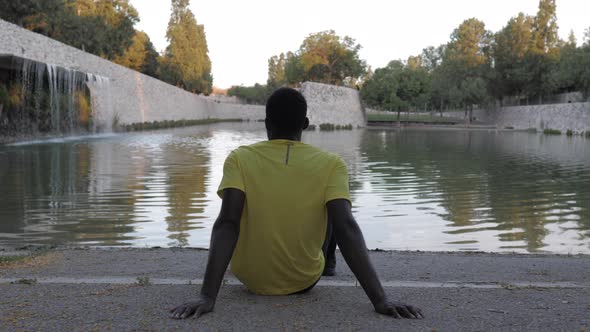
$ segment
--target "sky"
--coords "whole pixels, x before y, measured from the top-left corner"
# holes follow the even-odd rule
[[[284,52],[297,50],[306,36],[310,34],[331,29],[341,36],[347,35],[355,39],[362,47],[359,55],[374,69],[383,67],[391,60],[406,59],[411,55],[420,54],[423,48],[447,43],[453,30],[465,20],[474,17],[484,22],[487,29],[495,32],[501,29],[511,18],[521,12],[534,16],[538,9],[538,0],[367,0],[359,1],[339,0],[300,0],[296,1],[238,0],[219,1],[211,0],[191,0],[190,7],[198,23],[204,25],[212,64],[213,85],[222,88],[228,88],[234,85],[252,85],[256,83],[265,84],[267,79],[268,59],[272,56]],[[136,28],[147,33],[158,51],[163,51],[167,44],[165,35],[170,13],[170,0],[129,0],[139,12],[140,20]],[[585,29],[590,28],[590,0],[557,0],[557,21],[561,38],[566,39],[570,31],[574,31],[578,44],[582,43]]]

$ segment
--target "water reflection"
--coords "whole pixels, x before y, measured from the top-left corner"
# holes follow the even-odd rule
[[[430,131],[407,131],[366,131],[363,137],[362,147],[368,168],[359,178],[365,179],[367,190],[357,192],[361,195],[377,196],[378,203],[364,215],[369,218],[397,217],[381,221],[376,229],[382,229],[394,223],[401,225],[395,230],[403,236],[395,236],[391,248],[400,249],[410,248],[430,250],[513,250],[518,251],[589,252],[590,175],[589,148],[590,142],[584,140],[517,133]],[[416,232],[409,232],[406,225],[414,225]],[[374,213],[389,211],[390,215]]]
[[[554,137],[523,133],[467,132],[431,130],[372,130],[305,132],[303,141],[340,154],[349,166],[353,208],[371,248],[423,250],[475,250],[533,252],[537,251],[590,253],[590,141],[580,138]],[[50,244],[117,246],[208,246],[211,226],[221,206],[215,192],[221,178],[223,162],[228,153],[238,146],[266,139],[262,124],[221,124],[156,132],[43,144],[0,147],[0,245]]]

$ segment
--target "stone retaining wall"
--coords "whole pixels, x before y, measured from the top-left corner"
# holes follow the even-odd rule
[[[570,130],[580,133],[590,131],[590,102],[579,103],[557,104],[526,106],[520,106],[504,107],[496,110],[480,111],[474,116],[484,121],[496,124],[499,128],[512,127],[515,129],[522,129],[535,128],[539,130],[550,129],[557,129],[563,132]]]
[[[107,119],[104,113],[107,108],[112,109],[111,118],[116,116],[121,124],[151,121],[214,118],[239,118],[251,120],[259,120],[265,117],[264,106],[256,105],[244,105],[231,98],[207,97],[193,94],[153,78],[33,32],[27,30],[5,21],[0,20],[0,54],[11,55],[39,62],[51,64],[66,68],[107,77],[110,81],[110,89],[94,84],[89,84],[93,100],[93,105],[97,105],[99,115],[97,117]],[[312,124],[330,123],[343,125],[364,126],[366,122],[358,91],[351,89],[315,83],[303,83],[301,90],[308,102],[309,108],[308,115]]]
[[[216,99],[193,94],[148,76],[38,34],[19,27],[5,21],[0,20],[0,54],[12,55],[40,62],[52,64],[62,67],[99,75],[110,79],[110,89],[100,88],[93,84],[89,84],[94,104],[102,108],[106,105],[112,105],[113,115],[119,117],[119,122],[124,124],[149,121],[214,118],[239,118],[256,120],[264,118],[264,107],[255,105],[241,105],[237,103],[223,103]]]
[[[331,123],[337,125],[351,125],[355,127],[366,125],[366,114],[361,104],[359,90],[318,83],[308,82],[302,83],[301,92],[305,97],[308,105],[308,116],[310,124],[317,125],[324,123]]]
[[[477,109],[473,111],[473,115],[477,121],[495,125],[500,129],[508,127],[515,129],[527,129],[534,128],[540,131],[547,129],[556,129],[565,133],[568,129],[578,133],[586,132],[590,132],[590,102],[577,102],[575,103],[547,104],[543,105],[519,106],[512,106],[486,110],[482,109]],[[465,117],[465,111],[449,111],[443,113],[443,116],[462,119]],[[368,112],[378,114],[387,112],[368,110]],[[430,113],[411,113],[416,114],[427,115]],[[433,114],[439,116],[438,111]]]

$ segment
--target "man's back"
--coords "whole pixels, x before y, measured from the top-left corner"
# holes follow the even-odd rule
[[[221,196],[224,189],[231,188],[239,189],[247,195],[240,225],[240,235],[231,261],[231,270],[251,291],[261,294],[289,294],[309,287],[320,278],[324,265],[324,259],[321,251],[326,232],[326,214],[325,205],[328,201],[341,198],[349,200],[347,167],[338,156],[297,141],[276,139],[238,148],[229,155],[224,166],[224,176],[218,192]]]

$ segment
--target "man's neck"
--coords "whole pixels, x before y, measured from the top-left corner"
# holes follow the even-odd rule
[[[269,136],[269,140],[279,140],[277,139],[296,141],[301,141],[301,134],[297,134],[299,135],[274,135],[270,137]]]

